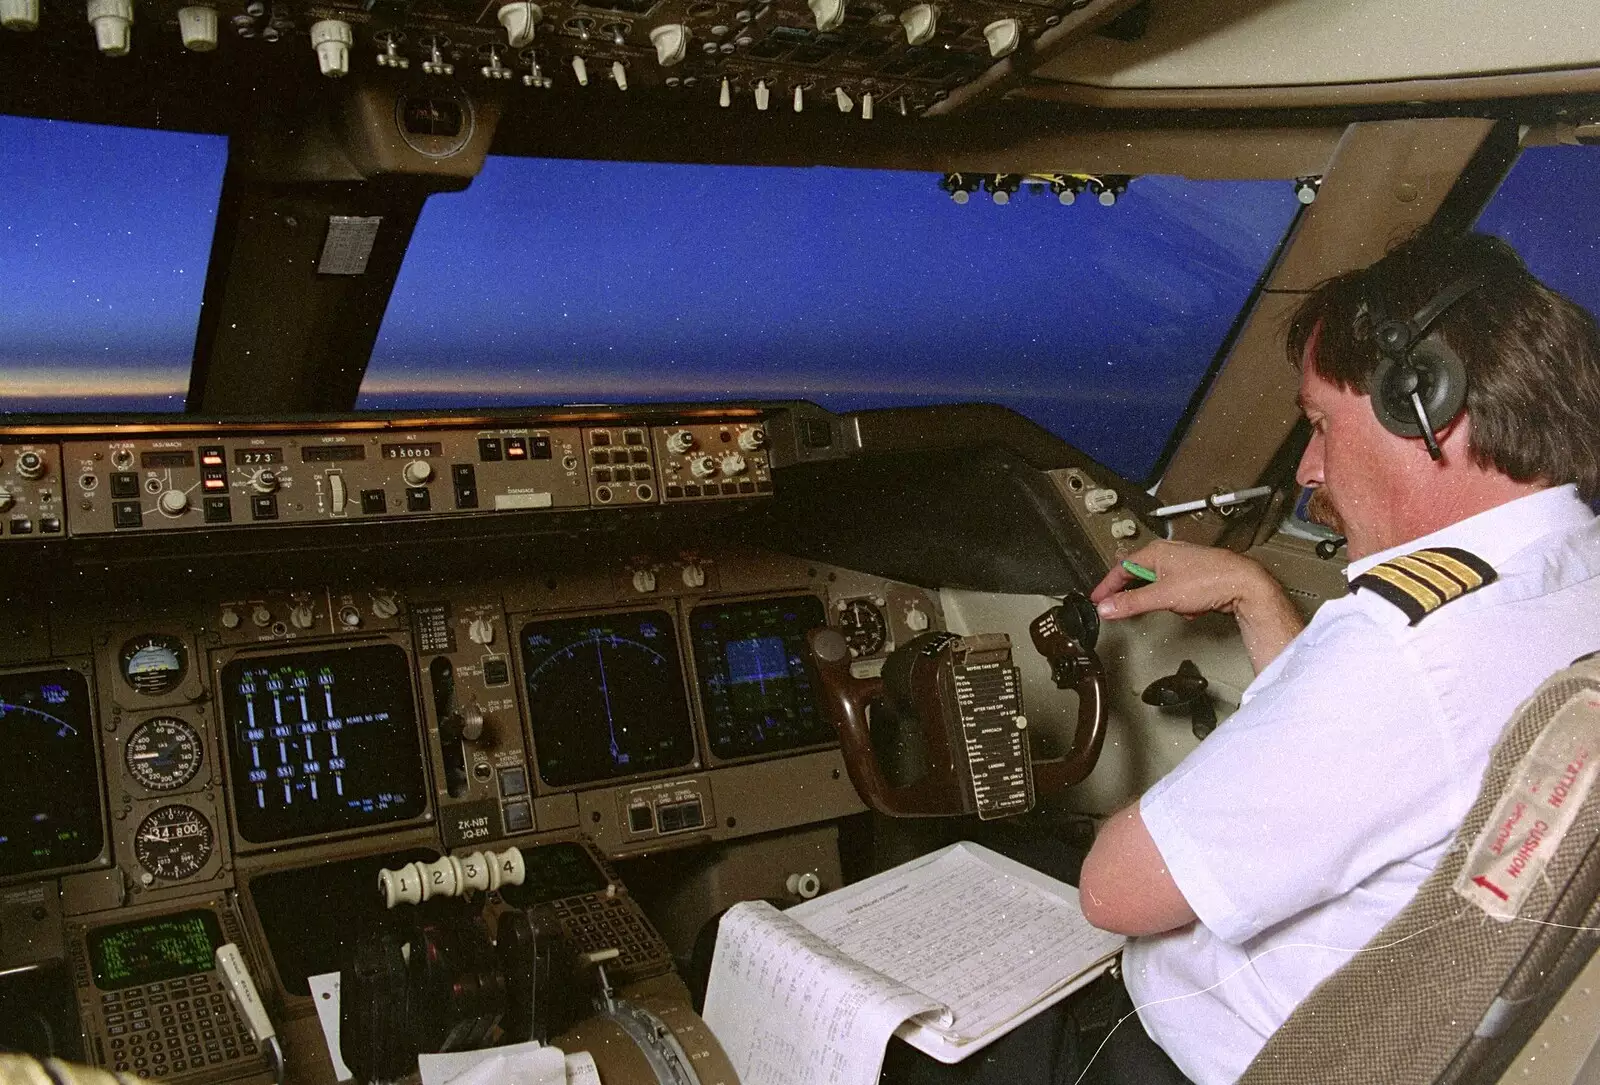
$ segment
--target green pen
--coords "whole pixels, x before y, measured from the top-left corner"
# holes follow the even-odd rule
[[[1130,560],[1125,560],[1120,563],[1124,569],[1132,575],[1147,582],[1154,582],[1158,579],[1156,572],[1144,566]]]

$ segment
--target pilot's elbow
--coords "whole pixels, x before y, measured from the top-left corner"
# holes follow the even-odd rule
[[[1095,863],[1092,851],[1082,869],[1079,885],[1080,906],[1087,921],[1097,928],[1119,934],[1130,934],[1134,932],[1124,929],[1128,919],[1117,905],[1116,894],[1101,873],[1100,864]]]

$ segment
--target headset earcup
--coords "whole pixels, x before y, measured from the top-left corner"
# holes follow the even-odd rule
[[[1419,377],[1416,385],[1428,417],[1436,432],[1443,428],[1464,409],[1468,384],[1465,367],[1453,350],[1437,335],[1429,335],[1414,346],[1409,355],[1409,366],[1390,357],[1380,359],[1371,378],[1371,404],[1376,417],[1388,431],[1404,437],[1422,437],[1410,396],[1411,383],[1409,370]]]

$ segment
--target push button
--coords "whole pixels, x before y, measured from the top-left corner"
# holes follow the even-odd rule
[[[385,491],[381,489],[362,490],[361,495],[362,512],[369,515],[386,513],[387,509]]]
[[[507,833],[523,832],[531,830],[533,826],[533,820],[530,804],[524,800],[506,803],[503,808],[504,818],[504,828]]]
[[[499,785],[502,796],[508,798],[522,796],[528,794],[528,780],[526,770],[520,766],[513,768],[504,768],[499,771]]]
[[[224,523],[231,522],[231,502],[227,496],[208,496],[203,499],[203,514],[205,523]]]
[[[139,487],[137,474],[133,472],[113,472],[110,478],[110,486],[112,498],[135,498],[139,496]]]
[[[407,510],[411,512],[429,511],[431,507],[431,500],[430,491],[425,487],[409,487],[406,492]]]
[[[279,515],[277,496],[273,494],[256,494],[251,497],[252,518],[257,521],[276,520]]]
[[[119,529],[130,528],[136,528],[142,526],[142,513],[139,502],[135,501],[119,501],[113,502],[113,526]]]
[[[499,461],[503,458],[502,453],[502,446],[500,440],[496,438],[480,438],[478,442],[479,456],[482,462]]]

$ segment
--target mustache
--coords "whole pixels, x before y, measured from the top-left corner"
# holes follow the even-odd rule
[[[1326,527],[1340,535],[1346,534],[1344,521],[1325,490],[1320,487],[1314,490],[1307,506],[1307,516],[1310,521]]]

